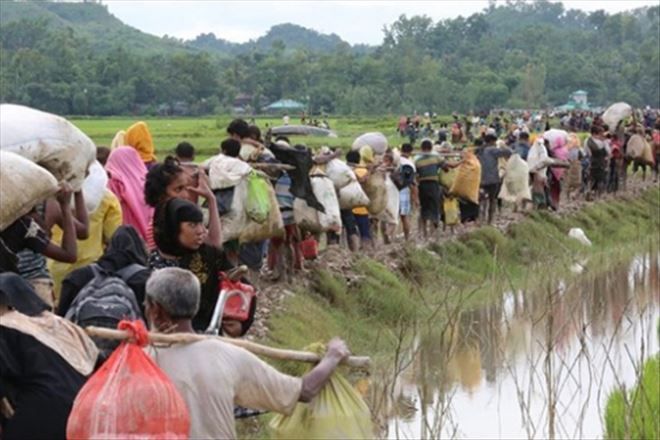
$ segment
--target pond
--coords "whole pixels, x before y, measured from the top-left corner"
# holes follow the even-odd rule
[[[593,438],[603,437],[603,414],[608,393],[617,386],[633,387],[640,372],[643,361],[659,351],[658,321],[660,317],[660,258],[656,248],[600,273],[591,267],[568,283],[557,277],[548,286],[535,292],[508,291],[498,301],[480,309],[458,312],[442,328],[419,334],[405,354],[397,355],[391,374],[373,377],[369,391],[370,406],[386,421],[381,425],[383,437],[392,439],[423,438]]]

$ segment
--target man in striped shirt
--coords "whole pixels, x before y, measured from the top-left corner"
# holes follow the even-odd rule
[[[440,210],[441,194],[438,176],[439,169],[446,166],[445,162],[436,154],[432,152],[432,142],[428,139],[421,142],[421,147],[422,153],[416,157],[414,165],[415,165],[417,176],[419,200],[421,209],[421,228],[422,236],[426,239],[428,230],[427,226],[430,222],[432,232],[436,233],[440,219]]]

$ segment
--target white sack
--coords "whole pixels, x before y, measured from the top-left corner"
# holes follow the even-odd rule
[[[518,203],[524,200],[531,200],[531,192],[529,184],[529,168],[526,162],[517,154],[513,154],[507,162],[501,190],[499,194],[499,198],[505,201],[513,203]]]
[[[98,161],[94,161],[89,168],[89,174],[85,179],[82,186],[83,197],[84,197],[86,209],[91,215],[99,206],[104,196],[108,180],[108,176],[104,168]]]
[[[581,228],[572,228],[569,232],[569,237],[577,240],[582,244],[586,246],[590,246],[593,244],[592,243],[588,238],[585,233]]]
[[[385,184],[387,201],[386,208],[378,215],[378,219],[386,223],[397,226],[399,222],[399,214],[400,194],[399,190],[388,175]]]
[[[304,230],[316,233],[321,232],[326,232],[332,230],[337,232],[341,230],[342,225],[339,204],[333,183],[327,176],[317,174],[310,177],[313,192],[318,201],[325,208],[325,214],[313,208],[308,206],[305,200],[298,198],[294,199],[294,218],[297,225]]]
[[[245,209],[245,202],[247,195],[247,179],[242,179],[234,188],[234,192],[230,211],[227,213],[221,216],[222,237],[222,241],[225,242],[239,238],[241,231],[245,228],[248,223],[248,219]]]
[[[63,180],[69,182],[75,191],[80,190],[89,167],[96,158],[96,148],[92,140],[74,125],[62,117],[23,106],[3,103],[0,107],[0,150],[14,152],[44,167],[59,181]]]
[[[617,125],[621,120],[631,116],[633,112],[632,107],[628,104],[623,102],[619,102],[612,105],[603,113],[602,118],[604,123],[608,125],[611,131],[614,131]]]
[[[550,148],[554,148],[556,144],[556,140],[562,138],[565,146],[568,142],[568,134],[565,130],[557,129],[550,129],[543,134],[543,138],[549,142]]]
[[[352,151],[358,151],[363,145],[369,145],[372,149],[375,155],[381,155],[385,153],[388,147],[388,141],[386,137],[382,133],[378,132],[370,132],[362,135],[355,139],[352,145]]]
[[[209,180],[211,189],[223,189],[233,187],[237,185],[249,174],[253,171],[252,167],[245,162],[239,159],[220,154],[212,159],[209,164]]]
[[[21,217],[31,211],[34,206],[44,201],[55,194],[58,190],[58,183],[50,172],[20,155],[0,150],[0,231],[5,229]]]
[[[370,202],[368,197],[359,182],[356,180],[350,183],[339,190],[339,203],[341,209],[351,209],[360,206],[368,206]]]
[[[346,163],[338,159],[333,159],[326,164],[325,169],[326,174],[332,181],[336,189],[339,190],[352,182],[357,180],[355,173]]]

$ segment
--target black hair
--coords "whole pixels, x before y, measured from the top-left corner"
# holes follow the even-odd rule
[[[403,143],[401,147],[401,151],[405,153],[409,153],[413,151],[413,146],[409,143]]]
[[[220,146],[222,153],[227,156],[235,158],[239,156],[241,148],[241,143],[234,139],[229,138],[222,141]]]
[[[519,139],[529,139],[529,134],[526,132],[521,132],[519,136]]]
[[[592,125],[591,130],[590,129],[591,134],[598,134],[602,132],[603,130],[601,126],[597,125]]]
[[[483,139],[481,138],[476,138],[474,141],[474,145],[475,147],[479,147],[483,145]]]
[[[249,133],[248,137],[252,138],[252,139],[260,142],[262,141],[261,132],[261,131],[258,126],[254,125],[250,125],[248,128],[248,133]]]
[[[431,141],[427,139],[421,142],[421,149],[424,151],[428,151],[432,149],[433,145]]]
[[[98,146],[97,149],[96,154],[96,158],[101,164],[101,165],[105,167],[105,165],[111,152],[112,151],[108,148],[104,146]]]
[[[176,146],[175,153],[177,157],[185,159],[193,160],[195,156],[195,150],[194,146],[189,143],[185,141],[180,143]]]
[[[238,135],[241,139],[249,137],[250,132],[248,123],[242,119],[235,119],[228,125],[227,129],[227,133],[231,135]]]
[[[183,170],[180,165],[179,160],[172,156],[167,156],[163,162],[157,164],[150,169],[146,176],[145,189],[144,194],[146,203],[150,206],[155,207],[159,204],[165,193],[167,187]]]
[[[347,163],[358,164],[360,161],[360,155],[358,151],[349,151],[346,155],[346,161]]]
[[[196,205],[186,200],[175,198],[159,205],[154,215],[153,226],[153,234],[154,240],[158,249],[167,254],[175,256],[182,256],[190,251],[182,247],[179,241],[180,225],[184,222],[190,222],[201,223],[203,220],[203,215],[200,208]]]
[[[484,141],[487,143],[492,143],[496,141],[497,141],[498,137],[496,135],[492,134],[486,134],[484,137]]]

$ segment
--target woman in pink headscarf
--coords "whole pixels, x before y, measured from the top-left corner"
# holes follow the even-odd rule
[[[550,203],[553,209],[557,210],[559,206],[561,191],[561,180],[566,170],[564,167],[550,167],[551,175],[549,182]],[[549,156],[557,160],[566,162],[569,156],[569,152],[566,146],[565,138],[557,137],[553,143]]]
[[[116,195],[120,202],[123,215],[123,224],[133,226],[145,241],[150,249],[154,247],[151,226],[153,214],[153,209],[145,203],[144,192],[147,169],[136,150],[131,147],[123,146],[112,151],[107,161],[105,168],[109,175],[108,188]]]

